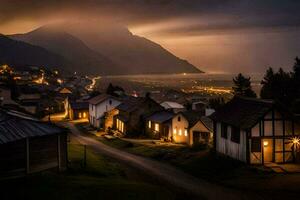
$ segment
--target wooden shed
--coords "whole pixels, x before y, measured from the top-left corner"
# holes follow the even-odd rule
[[[60,171],[66,169],[67,163],[67,134],[65,129],[59,127],[49,123],[40,121],[22,113],[0,109],[0,178],[14,176],[19,176],[49,169],[56,169]]]

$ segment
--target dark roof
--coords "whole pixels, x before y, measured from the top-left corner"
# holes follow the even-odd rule
[[[126,97],[128,98],[124,99],[123,103],[118,106],[117,107],[118,110],[127,111],[129,112],[136,109],[139,106],[145,101],[145,98],[141,97]]]
[[[178,114],[182,114],[187,120],[189,123],[189,127],[193,127],[198,121],[201,121],[201,117],[204,115],[200,112],[191,110],[187,110],[189,111],[186,111],[178,113]]]
[[[167,121],[173,118],[174,114],[170,112],[166,111],[159,111],[161,112],[157,112],[148,117],[147,120],[153,121],[155,122],[162,123]]]
[[[146,97],[133,97],[129,96],[124,99],[123,104],[122,102],[119,106],[115,107],[119,110],[125,111],[127,112],[131,112],[135,110],[143,104],[147,99]]]
[[[53,124],[45,122],[40,121],[28,115],[19,112],[4,110],[5,109],[0,109],[0,144],[3,144],[23,139],[31,137],[36,137],[40,136],[53,135],[65,132],[65,129],[59,127]]]
[[[105,94],[101,94],[99,95],[98,95],[90,99],[89,102],[91,104],[96,105],[103,102],[104,101],[111,98],[112,99],[118,100],[117,99],[117,98],[113,96]]]
[[[226,104],[210,116],[212,120],[221,122],[226,123],[233,126],[239,127],[242,129],[247,129],[251,128],[275,106],[274,102],[270,100],[264,100],[251,98],[239,97],[234,97],[231,101]]]
[[[127,122],[129,120],[127,116],[120,114],[119,114],[115,116],[115,118],[121,120],[123,122]]]
[[[70,105],[71,109],[80,110],[85,109],[89,109],[89,103],[85,101],[81,101],[83,102],[70,102]]]

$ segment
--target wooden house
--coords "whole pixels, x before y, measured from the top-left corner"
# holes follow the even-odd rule
[[[69,119],[73,120],[82,119],[88,119],[89,117],[89,103],[86,101],[71,101],[68,110],[68,115]]]
[[[170,138],[172,127],[172,119],[174,115],[172,112],[166,111],[161,111],[154,113],[146,118],[145,128],[147,135],[148,135],[153,138],[160,139],[162,139],[160,138],[166,139]]]
[[[113,116],[117,114],[117,113],[114,109],[119,105],[121,104],[121,99],[114,96],[109,95],[105,94],[101,94],[89,100],[89,121],[92,126],[98,128],[108,129],[113,127]]]
[[[173,142],[178,143],[183,143],[192,146],[192,145],[196,145],[201,143],[205,143],[207,144],[212,141],[212,133],[209,120],[202,115],[198,112],[194,111],[184,111],[186,112],[181,112],[175,115],[172,119],[172,133],[171,138]]]
[[[272,101],[239,97],[234,97],[233,99],[220,109],[210,116],[214,123],[214,144],[216,151],[238,160],[251,164],[263,164],[271,162],[280,163],[295,162],[294,140],[292,139],[300,135],[300,127],[293,115],[285,108],[283,106]]]
[[[49,169],[65,170],[67,166],[67,137],[66,130],[49,123],[39,121],[28,115],[19,112],[0,109],[0,178],[13,176],[17,176]]]
[[[114,128],[123,134],[127,135],[129,134],[133,136],[140,136],[144,135],[145,131],[145,119],[150,115],[156,112],[164,110],[165,109],[152,99],[148,97],[127,97],[127,98],[123,100],[122,104],[116,107],[116,109],[118,113],[114,118]]]

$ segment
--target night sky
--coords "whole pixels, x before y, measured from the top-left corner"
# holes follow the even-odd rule
[[[296,56],[300,56],[300,0],[294,0],[87,0],[83,1],[77,0],[0,0],[0,33],[7,34],[27,32],[45,24],[65,21],[90,20],[108,21],[125,25],[135,34],[146,37],[160,44],[176,55],[189,61],[201,69],[210,72],[235,72],[255,73],[264,72],[268,66],[279,67],[290,70]]]

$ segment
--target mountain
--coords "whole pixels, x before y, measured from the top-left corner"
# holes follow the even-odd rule
[[[134,35],[125,27],[117,25],[105,24],[101,23],[97,24],[86,22],[78,24],[50,25],[44,26],[28,33],[22,34],[10,35],[9,37],[15,40],[22,41],[34,45],[39,46],[53,53],[58,55],[73,66],[69,70],[78,72],[82,74],[113,75],[169,73],[199,73],[201,71],[187,61],[177,57],[159,45],[145,38]],[[61,69],[67,66],[60,65]]]
[[[200,70],[188,62],[177,57],[159,45],[145,38],[134,35],[125,27],[116,25],[103,25],[87,23],[83,23],[84,24],[67,25],[63,27],[68,27],[68,32],[72,32],[72,34],[80,39],[92,49],[109,58],[115,63],[122,67],[123,74],[140,74],[163,73],[197,73],[201,72]]]
[[[51,26],[45,26],[28,33],[24,34],[11,35],[10,37],[16,40],[22,41],[30,44],[39,46],[44,48],[51,52],[58,54],[73,64],[72,71],[75,71],[81,74],[98,74],[102,75],[111,74],[118,74],[118,66],[113,63],[110,59],[93,50],[88,47],[80,40],[70,34],[55,27]]]
[[[0,35],[0,64],[7,64],[15,68],[20,69],[24,68],[28,66],[42,66],[48,69],[61,69],[61,65],[65,67],[60,71],[67,72],[71,68],[72,64],[70,63],[62,57],[58,55],[48,51],[46,49],[36,46],[20,41],[16,41],[7,37],[3,35]]]

